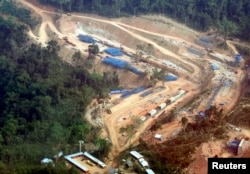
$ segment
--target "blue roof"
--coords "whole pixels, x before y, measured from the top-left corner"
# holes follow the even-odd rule
[[[230,86],[230,84],[229,80],[226,80],[224,84],[226,86]]]
[[[219,68],[217,64],[212,64],[211,68],[213,69],[211,70],[218,70]]]
[[[205,113],[201,111],[199,112],[199,116],[204,117],[205,117]]]
[[[109,57],[103,59],[103,63],[111,65],[114,67],[122,69],[127,68],[128,68],[128,70],[138,75],[143,75],[143,72],[130,65],[128,62],[115,58]]]
[[[235,57],[237,60],[241,60],[242,58],[242,56],[240,54],[236,54]]]
[[[123,54],[119,48],[108,48],[104,50],[104,51],[112,56],[122,56]]]
[[[243,57],[239,54],[237,54],[233,57],[235,57],[236,63],[239,63],[242,58]]]
[[[237,140],[233,140],[235,141],[230,142],[230,146],[233,147],[237,147],[240,143],[241,142]]]
[[[78,37],[81,41],[88,43],[96,43],[96,40],[90,36],[86,35],[83,35],[79,34]]]
[[[169,74],[165,76],[165,80],[168,81],[175,81],[179,78],[178,77],[172,74]]]

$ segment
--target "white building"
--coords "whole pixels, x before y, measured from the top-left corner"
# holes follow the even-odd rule
[[[143,168],[149,167],[149,165],[147,161],[145,159],[141,158],[139,159],[139,163],[140,163],[142,167],[145,167]]]
[[[106,167],[106,164],[101,161],[100,160],[96,158],[92,155],[87,152],[84,152],[83,155],[94,162],[98,165],[102,167],[102,168]]]
[[[162,138],[162,135],[158,134],[155,134],[154,138],[161,140],[162,140],[163,136]]]
[[[83,154],[84,153],[80,152],[78,153],[77,153],[65,156],[64,157],[67,161],[79,168],[79,169],[85,173],[89,173],[89,169],[82,165],[78,162],[75,160],[73,159],[79,157],[79,156],[83,156]]]
[[[157,110],[153,109],[148,113],[151,117],[155,117],[154,116],[157,112]]]
[[[149,169],[147,169],[145,170],[147,174],[155,174],[153,170]]]
[[[143,158],[143,156],[139,153],[136,151],[130,151],[130,154],[137,159]]]
[[[166,107],[166,103],[160,103],[162,104],[158,105],[158,108],[162,110],[163,109]]]
[[[185,92],[184,90],[180,90],[177,95],[172,97],[169,99],[172,104],[174,102],[186,93]]]
[[[53,160],[48,158],[45,158],[41,160],[41,164],[45,164],[46,165],[51,163],[52,164],[53,164]]]
[[[145,121],[146,119],[146,117],[145,116],[141,116],[140,119],[141,121]]]

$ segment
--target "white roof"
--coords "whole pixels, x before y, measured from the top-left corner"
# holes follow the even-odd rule
[[[242,147],[244,143],[244,139],[243,138],[240,142],[239,146]]]
[[[45,164],[49,163],[53,163],[52,159],[46,158],[45,158],[41,160],[41,163],[45,163]]]
[[[155,134],[155,136],[154,137],[158,139],[161,139],[162,137],[163,136],[159,134]]]
[[[181,95],[185,93],[185,90],[180,90],[178,94]]]
[[[139,160],[140,164],[144,167],[148,167],[149,165],[147,161],[142,158],[140,159]]]
[[[79,156],[83,156],[83,153],[81,152],[78,153],[73,154],[65,156],[64,157],[64,158],[76,166],[82,170],[82,171],[87,172],[90,170],[73,159],[75,157]]]
[[[162,108],[161,109],[165,107],[166,107],[166,103],[161,103],[158,107]]]
[[[149,174],[156,174],[150,169],[146,169],[146,173]]]
[[[152,109],[149,113],[152,117],[154,115],[158,112],[154,109]]]
[[[93,156],[87,152],[84,152],[84,154],[82,154],[88,158],[102,167],[106,167],[106,164],[101,161]]]
[[[145,122],[146,118],[145,116],[141,116],[140,118],[143,122],[144,120]]]
[[[143,157],[141,154],[136,151],[131,151],[130,154],[136,158],[139,159]]]

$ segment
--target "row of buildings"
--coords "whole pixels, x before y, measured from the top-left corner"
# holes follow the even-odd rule
[[[149,168],[149,166],[148,162],[144,159],[142,155],[136,151],[130,151],[130,153],[140,164],[145,170],[146,173],[149,174],[155,174],[154,171]]]

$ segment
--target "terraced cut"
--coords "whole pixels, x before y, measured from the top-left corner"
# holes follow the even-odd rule
[[[241,60],[240,64],[236,67],[234,56],[237,52],[232,42],[227,42],[230,50],[226,51],[215,47],[214,45],[213,53],[206,51],[206,48],[196,44],[198,39],[207,34],[196,32],[186,27],[161,16],[147,16],[113,19],[107,19],[96,16],[81,14],[73,14],[70,16],[51,11],[47,11],[26,1],[18,0],[16,1],[30,9],[42,18],[42,22],[37,36],[30,30],[28,34],[37,42],[45,46],[50,39],[48,32],[53,33],[53,39],[57,40],[61,47],[61,54],[63,59],[72,64],[74,63],[70,57],[78,50],[86,57],[89,44],[79,40],[78,35],[80,34],[87,35],[96,40],[96,44],[99,46],[100,52],[93,62],[94,66],[89,70],[101,73],[106,71],[118,73],[121,87],[130,90],[140,87],[146,88],[122,99],[122,94],[112,94],[110,99],[100,105],[101,111],[95,116],[91,115],[92,111],[98,107],[90,107],[86,114],[87,120],[94,126],[100,127],[103,131],[102,136],[108,139],[112,144],[112,150],[109,157],[108,166],[115,164],[113,160],[123,151],[127,149],[131,146],[137,145],[140,137],[147,139],[148,134],[147,131],[155,124],[155,120],[163,113],[167,114],[174,110],[180,115],[189,115],[191,110],[195,114],[208,108],[212,105],[218,105],[222,102],[225,112],[230,112],[235,105],[240,94],[241,84],[245,77],[244,71],[241,69],[244,64],[244,60]],[[116,68],[104,63],[103,60],[112,55],[107,54],[104,50],[111,47],[115,47],[121,49],[124,54],[113,58],[125,61],[134,68],[143,73],[143,75],[133,73],[126,68],[122,69]],[[174,122],[163,125],[159,133],[165,137],[161,142],[167,141],[167,137],[175,136],[181,130],[182,125],[178,123],[181,118],[181,116]],[[164,79],[151,79],[156,70],[161,71],[166,75],[172,75],[178,78],[168,82]],[[205,99],[196,100],[195,109],[187,104],[198,96]],[[162,108],[158,107],[163,103],[166,103],[166,107]],[[217,69],[212,69],[213,64],[219,65]],[[230,85],[225,86],[225,81],[230,81]],[[142,95],[146,90],[151,91],[146,95]],[[133,125],[133,129],[128,129],[127,125]],[[154,25],[149,24],[154,20]],[[154,143],[154,141],[148,141],[148,143]],[[82,66],[86,66],[83,62]]]

